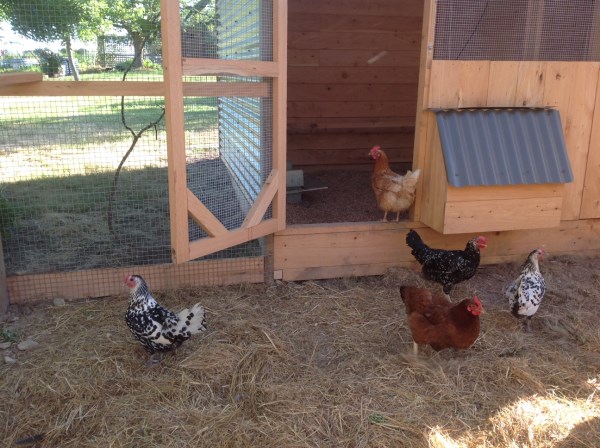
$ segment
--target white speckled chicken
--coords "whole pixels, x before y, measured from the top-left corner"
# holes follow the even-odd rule
[[[531,332],[531,320],[533,316],[537,311],[544,296],[546,288],[545,281],[539,269],[539,261],[543,259],[545,252],[542,248],[537,248],[530,253],[522,266],[521,274],[505,289],[505,296],[508,300],[510,310],[516,318],[526,317],[526,330]]]
[[[176,314],[162,307],[152,296],[144,279],[138,275],[128,275],[125,279],[125,283],[130,289],[130,296],[129,305],[125,317],[126,323],[133,334],[151,355],[148,365],[156,364],[162,360],[161,355],[165,352],[175,349],[194,334],[206,330],[206,324],[204,308],[199,304],[194,305],[191,310],[185,309]]]

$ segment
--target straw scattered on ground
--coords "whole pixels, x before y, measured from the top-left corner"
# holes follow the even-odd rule
[[[19,341],[34,339],[40,346],[26,351],[17,350],[15,342],[0,354],[17,362],[0,363],[0,436],[3,446],[14,446],[17,441],[43,447],[251,447],[596,447],[600,438],[600,276],[596,271],[600,257],[551,256],[541,265],[550,289],[533,323],[533,334],[522,333],[499,291],[519,270],[518,264],[483,266],[475,278],[456,287],[451,296],[456,299],[476,293],[486,306],[480,339],[469,350],[436,352],[426,348],[415,358],[398,290],[400,284],[429,285],[416,272],[406,269],[393,270],[384,276],[265,285],[245,285],[156,292],[157,299],[174,310],[200,301],[208,308],[209,330],[185,343],[155,368],[145,368],[146,354],[129,333],[123,319],[127,296],[55,306],[47,304],[11,310],[8,321],[0,324],[3,337]]]

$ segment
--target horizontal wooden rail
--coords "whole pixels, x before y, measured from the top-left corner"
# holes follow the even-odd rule
[[[29,73],[6,73],[0,74],[0,86],[13,85],[17,85],[26,83],[30,83],[41,82],[43,79],[43,75],[40,73],[27,72]]]
[[[160,96],[164,96],[164,83],[160,81],[46,81],[37,83],[17,84],[0,84],[0,96]],[[268,97],[270,93],[270,85],[266,83],[256,83],[236,82],[232,83],[218,82],[184,82],[183,87],[183,94],[187,97]]]
[[[123,278],[130,273],[142,275],[149,283],[152,290],[156,291],[188,286],[217,285],[248,283],[258,283],[264,281],[264,256],[217,260],[205,260],[180,264],[167,264],[95,269],[57,273],[44,273],[9,276],[7,279],[10,304],[28,303],[56,298],[72,299],[93,298],[128,294],[127,288],[123,285]]]
[[[197,58],[183,58],[183,74],[189,76],[229,74],[243,76],[253,76],[251,77],[261,76],[274,78],[279,76],[279,65],[275,62],[270,62],[250,60],[225,60]]]

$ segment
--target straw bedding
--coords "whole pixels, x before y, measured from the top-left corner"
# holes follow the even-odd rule
[[[424,347],[417,358],[412,355],[412,344],[398,290],[400,284],[428,285],[416,271],[400,269],[375,277],[265,285],[243,285],[158,292],[154,296],[173,310],[201,301],[208,310],[209,331],[190,340],[153,369],[143,366],[148,356],[129,333],[123,319],[127,296],[55,306],[48,304],[13,310],[1,327],[3,334],[38,341],[39,347],[21,352],[14,345],[0,353],[18,360],[14,363],[0,363],[0,445],[9,447],[17,443],[48,447],[425,447],[594,447],[600,439],[600,332],[597,321],[600,314],[600,277],[595,269],[600,257],[556,256],[541,264],[550,290],[533,322],[533,334],[521,333],[518,323],[508,312],[499,290],[518,272],[518,264],[483,266],[473,279],[454,288],[453,300],[477,293],[486,307],[480,339],[469,350],[436,352]]]

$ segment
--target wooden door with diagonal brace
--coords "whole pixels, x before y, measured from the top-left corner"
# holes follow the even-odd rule
[[[286,143],[287,0],[214,0],[215,27],[205,32],[209,37],[195,52],[182,45],[182,35],[187,38],[194,33],[182,33],[180,1],[161,0],[164,77],[169,177],[170,220],[173,262],[181,263],[273,233],[285,227]],[[235,199],[220,200],[200,199],[198,192],[190,188],[186,155],[186,123],[185,100],[189,98],[216,98],[216,131],[218,135],[218,150],[214,169],[224,169],[216,175],[227,178],[227,188],[235,189]],[[231,209],[242,215],[240,219],[225,223],[221,212]],[[199,227],[202,232],[201,237],[190,240],[190,224]],[[207,2],[197,2],[206,7]]]

